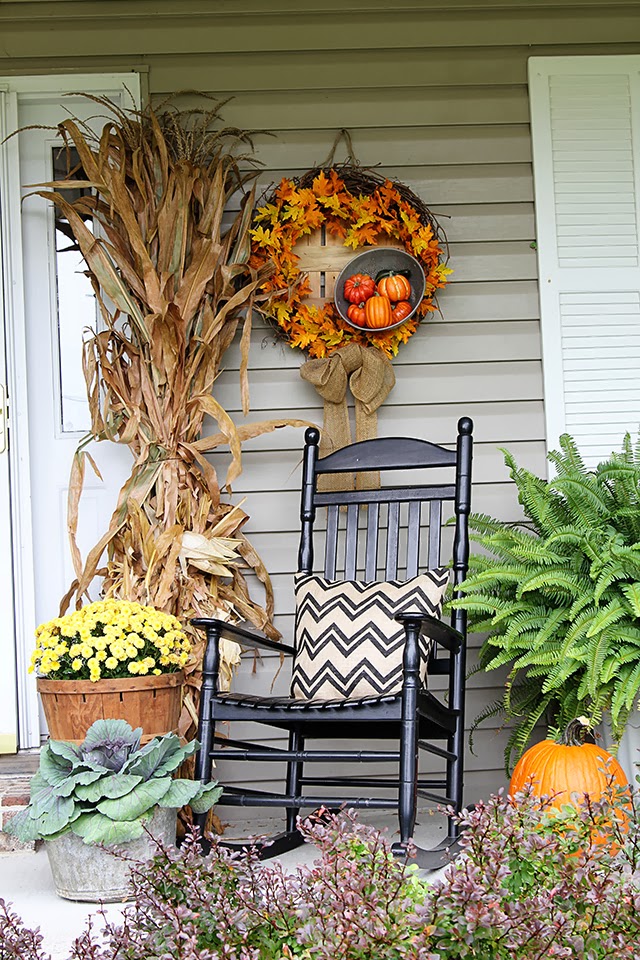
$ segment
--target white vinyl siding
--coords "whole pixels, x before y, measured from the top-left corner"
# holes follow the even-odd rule
[[[533,58],[529,64],[545,396],[548,446],[553,448],[564,431],[575,437],[588,465],[593,466],[619,447],[626,430],[636,435],[640,422],[640,129],[640,57]]]

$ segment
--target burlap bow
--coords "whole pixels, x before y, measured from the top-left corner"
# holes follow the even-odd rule
[[[384,401],[395,384],[395,376],[389,359],[376,347],[368,347],[352,342],[337,350],[327,358],[309,360],[300,369],[301,377],[314,385],[324,402],[324,421],[320,446],[320,455],[325,456],[349,444],[352,440],[347,399],[347,386],[355,399],[355,424],[357,441],[375,438],[377,434],[377,409]],[[322,490],[353,488],[353,477],[346,474],[336,474],[323,477]],[[379,473],[359,473],[356,478],[356,488],[361,489],[379,485]]]

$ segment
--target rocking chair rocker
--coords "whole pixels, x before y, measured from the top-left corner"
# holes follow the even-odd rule
[[[453,547],[453,590],[466,577],[469,551],[467,519],[470,508],[473,421],[461,418],[455,452],[419,439],[383,438],[356,443],[318,459],[319,430],[309,427],[305,435],[301,508],[302,524],[296,585],[297,609],[295,645],[278,644],[242,627],[206,617],[192,621],[207,632],[200,706],[196,778],[208,783],[215,758],[287,763],[284,794],[225,785],[220,805],[286,808],[286,830],[265,843],[264,856],[275,856],[304,842],[295,825],[300,808],[373,808],[398,810],[400,837],[393,851],[404,855],[414,832],[418,797],[461,810],[463,786],[466,619],[464,611],[454,610],[451,626],[437,618],[448,573],[441,568],[442,502],[453,501],[455,520]],[[224,635],[244,646],[268,649],[293,657],[293,678],[290,697],[259,696],[218,692],[219,640]],[[249,720],[288,732],[287,749],[240,740],[216,734],[217,723]],[[331,492],[317,489],[319,475],[369,473],[393,471],[393,485]],[[427,870],[441,866],[458,837],[458,824],[449,816],[447,840],[433,850],[417,850],[417,863]],[[419,774],[419,751],[423,749],[445,763],[444,777]],[[375,764],[377,770],[382,762],[393,764],[392,780],[383,775],[353,776],[355,763]],[[444,702],[428,689],[429,676],[448,676],[448,695]],[[322,534],[324,541],[324,577],[314,576],[314,547]],[[331,774],[309,777],[306,766],[314,762],[332,765]],[[308,747],[309,741],[347,741],[344,749]],[[326,508],[326,523],[313,530],[319,508]],[[349,775],[336,775],[335,768],[345,763]],[[406,486],[405,471],[417,482]],[[207,817],[195,817],[202,830]],[[442,481],[443,467],[451,480]]]

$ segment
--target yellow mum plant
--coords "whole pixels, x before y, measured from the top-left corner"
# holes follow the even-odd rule
[[[147,674],[158,675],[180,671],[186,664],[191,650],[191,644],[176,617],[136,602],[108,599],[91,603],[69,614],[41,624],[36,631],[36,647],[32,655],[30,671],[48,679],[97,681],[101,679],[115,679]]]

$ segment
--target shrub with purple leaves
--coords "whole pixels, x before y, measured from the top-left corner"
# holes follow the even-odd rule
[[[205,857],[192,837],[179,850],[168,848],[134,873],[134,899],[118,926],[109,923],[100,938],[89,929],[74,945],[69,960],[311,960],[536,960],[579,957],[585,960],[640,960],[640,832],[637,809],[630,809],[628,797],[612,793],[605,801],[564,808],[559,816],[527,794],[514,801],[498,796],[462,815],[463,854],[447,868],[444,877],[430,884],[412,866],[393,858],[387,838],[345,813],[335,818],[310,819],[301,825],[307,839],[319,847],[319,860],[287,874],[278,862],[261,862],[255,853],[235,854],[218,845]],[[35,935],[21,929],[18,920],[5,905],[0,912],[0,957],[4,960],[45,960],[46,955]]]

